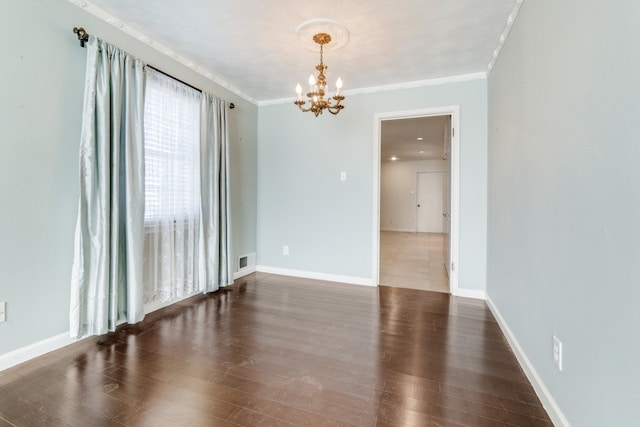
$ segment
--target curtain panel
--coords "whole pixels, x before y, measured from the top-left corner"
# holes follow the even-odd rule
[[[114,330],[120,322],[137,323],[144,318],[145,303],[169,303],[198,291],[208,293],[233,283],[229,181],[229,135],[226,102],[210,94],[183,88],[174,80],[145,68],[142,61],[92,36],[88,46],[80,151],[80,190],[71,281],[70,332],[72,337],[103,334]],[[162,91],[168,89],[179,94],[178,98],[159,99],[154,111],[145,103],[146,79]],[[167,208],[180,198],[182,209]],[[184,141],[193,138],[193,153]],[[152,120],[155,114],[173,119]],[[182,160],[192,158],[191,163]]]
[[[120,320],[135,323],[144,318],[142,292],[142,258],[144,219],[144,167],[143,156],[144,78],[143,63],[127,53],[92,36],[88,44],[83,116],[80,146],[80,192],[71,283],[70,332],[72,337],[101,334],[114,330]]]
[[[210,94],[203,92],[201,102],[200,180],[201,204],[200,250],[201,264],[199,283],[203,292],[211,292],[233,283],[231,235],[231,220],[229,186],[229,135],[226,102]]]

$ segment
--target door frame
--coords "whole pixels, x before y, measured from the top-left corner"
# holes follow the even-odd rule
[[[406,119],[433,116],[451,116],[451,131],[450,168],[451,177],[450,200],[451,205],[450,220],[450,243],[449,247],[450,263],[449,286],[450,293],[456,295],[458,288],[458,269],[459,237],[459,187],[460,165],[460,109],[458,105],[380,113],[374,114],[373,175],[373,190],[372,259],[372,277],[375,286],[379,286],[380,274],[380,186],[381,164],[381,132],[382,122],[388,120]]]

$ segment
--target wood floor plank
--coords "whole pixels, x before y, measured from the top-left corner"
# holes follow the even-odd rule
[[[373,288],[256,273],[237,281],[233,286],[211,294],[199,295],[150,314],[138,325],[123,325],[115,332],[81,341],[0,373],[0,425],[123,426],[447,426],[552,426],[551,422],[484,302],[429,291],[383,287]]]

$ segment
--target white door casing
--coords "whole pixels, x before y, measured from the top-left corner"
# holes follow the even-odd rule
[[[452,138],[451,127],[452,119],[450,115],[449,118],[448,125],[445,129],[444,142],[444,159],[446,162],[446,167],[444,179],[444,188],[443,193],[444,203],[443,210],[444,228],[443,251],[445,255],[445,266],[448,276],[451,277],[451,253],[450,249],[451,221],[451,157],[451,136]]]
[[[450,150],[450,208],[448,220],[450,224],[448,262],[447,269],[450,270],[449,279],[450,292],[454,295],[458,294],[458,274],[459,266],[458,262],[459,244],[459,187],[460,165],[460,134],[459,130],[460,116],[460,109],[458,105],[431,108],[401,111],[374,114],[373,174],[372,233],[372,280],[375,285],[379,285],[380,271],[380,207],[381,129],[382,121],[386,120],[403,119],[420,117],[449,115],[451,119]]]

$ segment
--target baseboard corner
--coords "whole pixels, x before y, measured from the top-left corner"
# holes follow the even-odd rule
[[[485,300],[486,298],[486,292],[483,290],[479,290],[460,288],[452,290],[452,295],[460,297],[470,298],[474,299]]]

